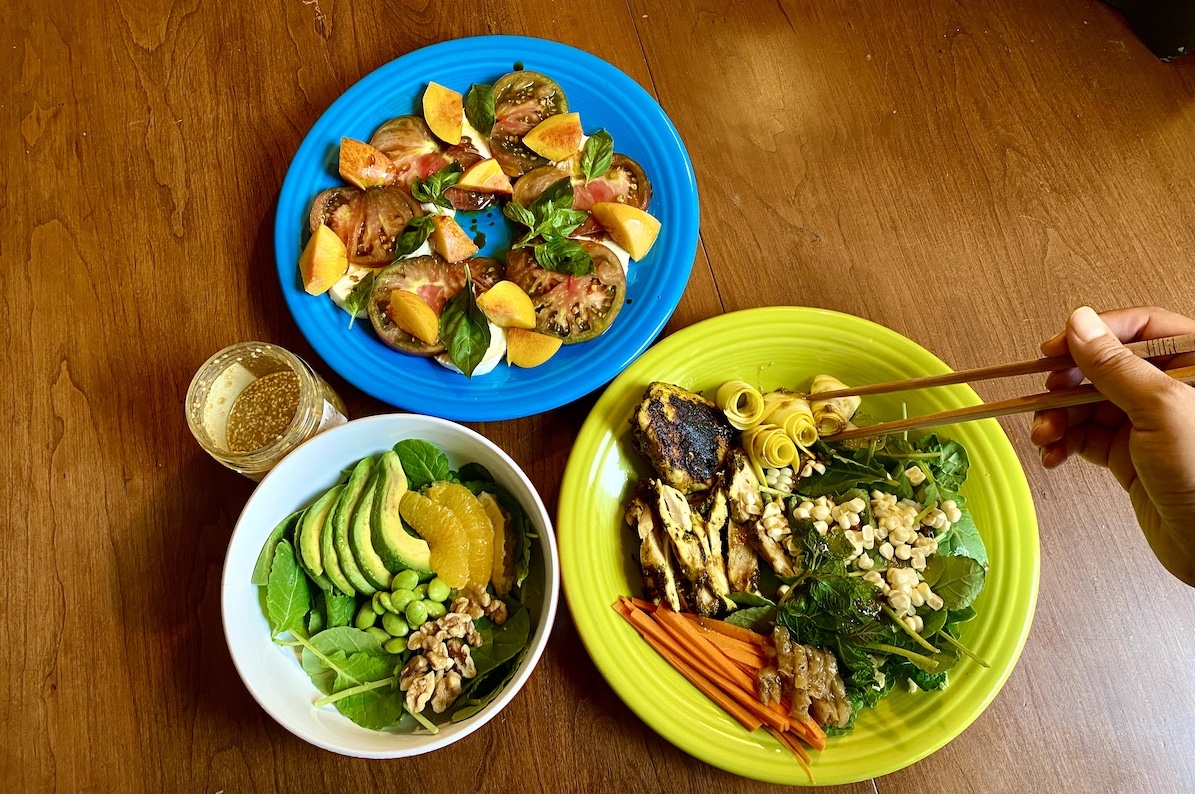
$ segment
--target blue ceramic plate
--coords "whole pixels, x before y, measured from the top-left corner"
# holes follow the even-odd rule
[[[282,187],[274,229],[277,265],[285,300],[302,333],[323,360],[350,383],[375,397],[400,408],[456,420],[489,421],[523,417],[559,407],[589,393],[614,378],[654,340],[673,313],[686,286],[697,248],[699,210],[694,170],[678,133],[658,103],[629,76],[597,57],[560,43],[525,37],[487,36],[449,41],[420,49],[382,66],[351,87],[321,116],[296,152]],[[638,161],[653,184],[650,212],[663,223],[659,238],[647,258],[630,266],[626,304],[607,333],[593,341],[564,347],[549,362],[530,370],[499,365],[492,373],[469,380],[427,359],[397,353],[379,340],[367,320],[348,329],[348,316],[326,296],[312,297],[303,292],[297,267],[312,199],[323,189],[344,183],[338,175],[339,140],[345,136],[367,141],[378,126],[392,117],[417,112],[426,83],[433,80],[464,93],[472,83],[493,83],[517,63],[555,79],[567,94],[570,111],[579,112],[587,133],[604,127],[613,135],[616,150]],[[511,232],[499,210],[482,213],[461,213],[458,217],[465,229],[486,234],[482,253],[504,259]]]

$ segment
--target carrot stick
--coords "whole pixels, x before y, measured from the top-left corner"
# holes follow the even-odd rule
[[[763,646],[754,642],[750,642],[728,636],[694,622],[699,633],[709,641],[724,650],[731,649],[738,649],[746,653],[763,658],[768,658]]]
[[[740,723],[750,733],[761,726],[762,721],[711,682],[689,663],[669,648],[669,637],[641,611],[632,609],[623,615],[650,646],[696,687]]]
[[[667,626],[670,625],[675,628],[679,636],[685,637],[691,646],[701,651],[702,655],[712,659],[715,665],[731,680],[735,680],[739,676],[747,677],[731,664],[724,654],[706,640],[692,623],[682,618],[679,614],[666,609],[661,609],[656,612],[654,616],[657,621]],[[748,684],[748,688],[753,688],[753,682]]]
[[[809,764],[809,757],[807,753],[796,738],[782,732],[777,731],[769,727],[769,731],[782,747],[789,749],[794,755],[798,763],[805,773],[811,784],[814,780]]]
[[[710,643],[718,648],[728,657],[734,661],[745,665],[753,671],[767,667],[770,660],[758,647],[750,644],[727,637],[711,630],[700,629],[702,636]]]
[[[694,622],[704,627],[733,638],[761,646],[770,644],[769,638],[746,629],[720,620],[705,618],[693,615],[688,617]]]
[[[658,609],[658,605],[636,597],[629,598],[629,600],[634,606],[648,613],[653,613]]]

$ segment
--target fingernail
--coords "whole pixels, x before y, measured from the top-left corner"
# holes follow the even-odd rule
[[[1036,416],[1033,420],[1031,427],[1031,437],[1037,433],[1042,426],[1044,420],[1040,416]]]
[[[1048,448],[1043,446],[1039,448],[1039,454],[1041,461],[1042,465],[1045,466],[1047,461],[1048,453]]]
[[[1069,324],[1078,339],[1085,342],[1089,342],[1109,333],[1108,327],[1092,308],[1084,306],[1075,310],[1071,315]]]

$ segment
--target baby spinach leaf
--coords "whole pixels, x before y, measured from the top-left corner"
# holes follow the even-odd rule
[[[306,576],[298,566],[292,545],[284,539],[277,544],[266,588],[267,615],[274,636],[303,627],[304,619],[311,605],[310,587]]]
[[[401,465],[408,479],[408,485],[413,490],[418,490],[433,482],[449,479],[451,473],[448,459],[440,449],[429,442],[417,439],[406,439],[395,444],[394,451],[398,454]]]
[[[339,648],[326,655],[326,662],[320,660],[324,667],[312,680],[326,696],[346,692],[344,696],[333,699],[337,709],[354,722],[364,727],[379,730],[392,724],[401,716],[403,698],[394,685],[395,657],[364,652],[347,653]],[[360,690],[348,695],[347,690]]]
[[[334,660],[337,652],[342,654],[342,658],[354,653],[364,653],[389,659],[395,658],[385,653],[378,641],[365,632],[351,627],[344,626],[326,629],[312,636],[302,650],[301,663],[304,670],[311,678],[314,685],[325,694],[331,694],[337,673],[336,665],[329,665],[328,660]]]
[[[471,654],[479,677],[513,658],[527,645],[531,628],[529,612],[525,606],[517,602],[507,601],[509,611],[507,620],[500,627],[484,617],[475,622],[475,626],[483,638],[483,646],[473,649]]]
[[[301,510],[291,514],[281,521],[271,532],[261,550],[251,576],[251,584],[259,586],[266,586],[277,544],[285,537],[293,537],[293,529],[304,511]]]
[[[588,138],[584,146],[580,162],[580,168],[587,184],[594,179],[607,173],[611,165],[614,148],[612,136],[605,129],[601,129]]]
[[[920,452],[928,452],[937,453],[937,458],[928,458],[924,462],[930,470],[934,481],[948,490],[957,492],[965,480],[969,470],[969,458],[965,449],[959,442],[952,440],[943,441],[935,434],[929,434],[918,440],[914,446]]]
[[[801,495],[813,497],[840,493],[858,487],[868,488],[873,484],[879,483],[893,486],[896,482],[890,479],[886,470],[874,462],[867,464],[836,455],[834,461],[823,474],[811,476],[800,481],[799,490]]]
[[[323,630],[326,626],[326,615],[324,597],[324,591],[316,587],[311,593],[312,599],[311,607],[306,616],[306,631],[309,636]]]
[[[447,302],[440,317],[440,337],[446,343],[448,357],[469,378],[483,359],[491,341],[491,334],[488,320],[477,304],[468,268],[465,268],[465,286]]]
[[[948,530],[939,541],[938,556],[964,556],[975,560],[986,570],[989,566],[989,559],[984,542],[969,510],[964,506],[960,511],[962,515],[959,521]]]
[[[463,483],[467,483],[475,482],[479,484],[494,483],[495,481],[491,473],[481,464],[474,462],[470,462],[461,467],[457,474],[458,479]],[[474,491],[475,496],[479,491]]]
[[[351,596],[333,593],[327,593],[325,597],[326,624],[329,628],[349,625],[355,616],[357,608],[356,599]]]
[[[533,250],[536,261],[543,268],[551,271],[573,275],[588,275],[594,272],[593,258],[579,242],[552,234],[545,236],[544,242],[535,245]]]
[[[495,119],[495,100],[492,86],[487,84],[472,84],[464,98],[464,111],[469,123],[482,135],[487,137],[491,134]]]
[[[945,606],[949,610],[968,608],[982,590],[985,582],[985,570],[979,562],[967,556],[947,556],[939,554],[933,557],[927,565],[924,574],[925,581],[930,582],[934,593],[941,597]]]
[[[452,722],[458,722],[473,716],[495,699],[506,687],[516,674],[522,660],[522,653],[519,656],[502,665],[483,678],[474,678],[470,687],[463,691],[457,703],[461,704],[452,714]]]
[[[351,329],[356,321],[358,312],[368,305],[370,299],[376,274],[372,271],[362,278],[345,299],[345,311],[350,314],[349,328]]]
[[[767,605],[741,608],[731,613],[725,618],[725,622],[763,634],[767,634],[770,626],[775,621],[776,607]]]

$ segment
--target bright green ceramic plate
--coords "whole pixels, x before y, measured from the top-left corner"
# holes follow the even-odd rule
[[[649,350],[610,385],[585,422],[570,457],[563,481],[557,525],[564,591],[583,642],[603,676],[627,705],[660,735],[697,758],[733,773],[770,782],[804,784],[808,781],[792,757],[761,729],[749,734],[672,669],[610,608],[620,594],[641,594],[637,539],[622,520],[622,507],[636,479],[649,471],[629,444],[629,417],[651,381],[666,381],[710,396],[725,379],[741,378],[766,390],[781,386],[802,389],[817,372],[831,373],[852,384],[947,372],[946,365],[920,346],[888,329],[859,318],[823,310],[785,307],[756,309],[719,316],[676,333]],[[979,617],[964,626],[961,639],[992,665],[987,670],[965,658],[954,670],[948,690],[929,693],[895,692],[861,716],[851,735],[832,739],[812,765],[817,784],[844,784],[887,774],[922,759],[961,733],[992,701],[1012,671],[1028,634],[1038,591],[1039,545],[1034,509],[1025,477],[1010,442],[994,419],[949,427],[944,433],[966,445],[973,467],[963,491],[989,548],[991,567],[984,593],[976,603]],[[865,398],[865,411],[880,420],[900,417],[903,399],[911,415],[980,403],[976,393],[963,385],[919,392]]]

